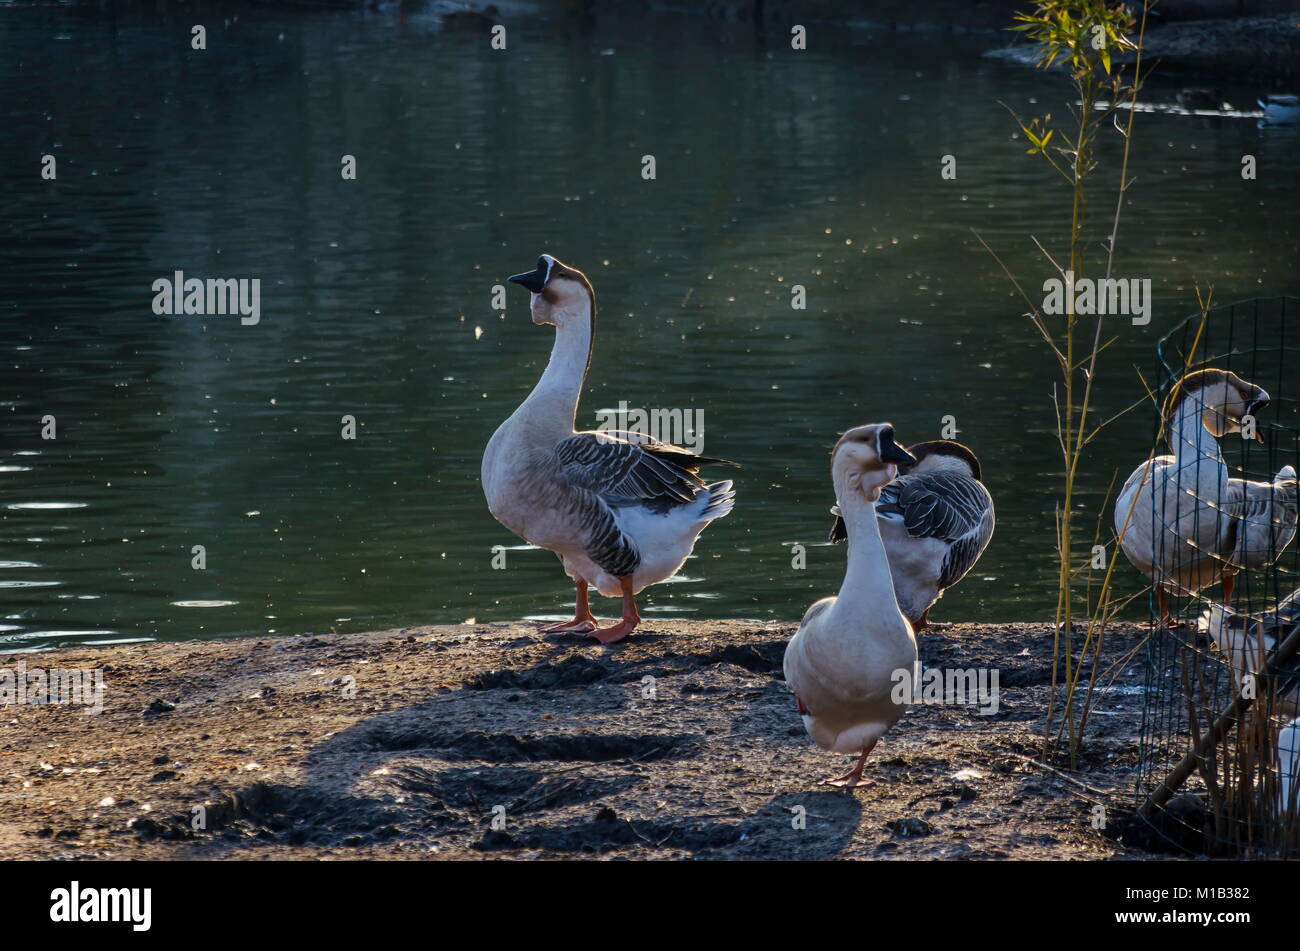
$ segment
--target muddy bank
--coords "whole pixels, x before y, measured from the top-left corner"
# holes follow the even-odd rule
[[[816,784],[847,769],[849,758],[821,753],[807,739],[779,671],[790,624],[658,621],[611,649],[574,638],[544,639],[527,623],[424,627],[357,635],[134,645],[0,657],[0,667],[103,668],[106,687],[103,712],[93,717],[67,706],[7,706],[0,710],[0,858],[133,859],[406,858],[825,858],[1092,859],[1144,856],[1116,844],[1088,823],[1094,803],[1129,804],[1140,714],[1140,662],[1122,662],[1143,640],[1140,631],[1117,631],[1107,649],[1121,671],[1097,709],[1086,771],[1065,778],[1032,764],[1050,683],[1050,630],[1031,625],[958,625],[920,638],[926,666],[999,668],[1001,706],[992,716],[967,707],[915,706],[876,749],[865,786],[849,792]]]

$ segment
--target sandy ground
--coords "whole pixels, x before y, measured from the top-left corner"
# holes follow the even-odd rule
[[[1097,801],[1116,812],[1130,804],[1140,709],[1141,660],[1123,661],[1143,640],[1136,630],[1118,630],[1107,639],[1119,674],[1096,708],[1085,770],[1064,776],[1035,764],[1050,681],[1051,632],[1041,625],[957,625],[920,637],[926,666],[998,668],[1001,706],[994,716],[957,706],[915,706],[876,749],[863,787],[846,791],[817,784],[848,769],[851,760],[812,747],[781,676],[781,657],[793,625],[738,621],[655,621],[621,644],[606,648],[571,635],[543,638],[527,623],[424,627],[355,635],[149,644],[0,656],[0,667],[103,668],[107,690],[99,716],[61,705],[11,705],[0,710],[0,859],[719,858],[1094,859],[1149,856],[1118,844],[1090,823]]]

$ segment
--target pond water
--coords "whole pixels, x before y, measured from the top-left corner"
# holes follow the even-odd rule
[[[492,546],[520,544],[488,514],[478,481],[482,447],[546,365],[552,331],[529,323],[526,293],[511,284],[505,313],[492,308],[492,287],[548,250],[590,275],[600,302],[599,334],[580,423],[617,404],[702,411],[705,452],[739,461],[736,512],[707,530],[679,578],[645,592],[646,618],[796,618],[842,578],[844,550],[827,545],[830,447],[847,426],[890,419],[905,442],[936,438],[947,414],[980,457],[998,507],[999,527],[980,565],[932,613],[937,620],[1048,619],[1055,603],[1052,528],[1060,462],[1052,431],[1053,364],[977,230],[1032,289],[1050,275],[1029,236],[1059,253],[1068,211],[1066,188],[1025,146],[1008,111],[1064,114],[1064,79],[981,58],[990,37],[812,27],[808,51],[791,51],[785,33],[677,16],[519,21],[500,52],[481,33],[444,32],[432,15],[207,8],[208,50],[189,49],[191,14],[112,17],[98,8],[16,5],[0,14],[0,203],[0,231],[0,648],[25,650],[78,642],[357,630],[409,624],[563,615],[573,591],[551,553],[516,547],[494,571]],[[1152,280],[1153,318],[1147,327],[1116,318],[1097,384],[1097,419],[1109,418],[1140,398],[1158,338],[1194,308],[1197,282],[1223,301],[1299,290],[1300,188],[1293,137],[1246,120],[1139,114],[1116,274]],[[152,283],[179,270],[196,277],[259,278],[261,320],[154,315]],[[1089,536],[1115,470],[1122,480],[1149,448],[1153,415],[1140,406],[1094,441],[1077,502]],[[1099,223],[1113,211],[1119,136],[1109,135],[1090,212]],[[1179,82],[1156,77],[1147,96],[1171,101]],[[41,155],[57,157],[57,180],[40,179]],[[792,544],[807,545],[807,568],[792,568]],[[1255,90],[1224,88],[1227,99],[1249,105]],[[1139,588],[1137,573],[1121,565],[1120,590]],[[956,180],[940,178],[942,155],[956,157]],[[341,178],[342,155],[356,156],[357,179]],[[807,309],[791,308],[792,285],[806,287]],[[1245,154],[1257,158],[1258,179],[1240,177]],[[356,417],[357,439],[341,439],[342,417]],[[43,417],[54,416],[57,439],[41,439]],[[644,155],[655,156],[656,179],[642,179]]]

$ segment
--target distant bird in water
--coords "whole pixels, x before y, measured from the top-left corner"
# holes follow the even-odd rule
[[[980,462],[971,449],[951,440],[936,440],[912,445],[906,450],[917,462],[897,464],[898,477],[882,488],[876,510],[900,608],[917,632],[929,626],[928,611],[946,590],[959,582],[973,567],[989,543],[996,523],[992,497],[982,482]],[[837,517],[829,538],[836,543],[847,537],[843,519],[837,507],[831,511]]]
[[[1258,104],[1265,114],[1264,121],[1270,124],[1291,124],[1300,123],[1300,98],[1293,94],[1272,94],[1258,100]]]
[[[641,622],[633,596],[645,587],[671,577],[682,567],[704,527],[732,511],[734,494],[731,480],[705,484],[696,474],[703,465],[735,463],[698,455],[638,432],[574,430],[578,403],[594,350],[595,300],[593,287],[582,272],[544,253],[533,270],[508,278],[531,292],[532,322],[557,328],[549,365],[527,398],[490,438],[482,462],[482,484],[490,511],[504,526],[534,545],[556,552],[577,590],[574,619],[545,627],[541,631],[589,634],[605,645],[625,638]],[[599,630],[588,602],[588,587],[623,601],[621,622]]]
[[[1177,94],[1177,102],[1183,108],[1190,111],[1199,110],[1209,111],[1207,110],[1221,111],[1225,106],[1221,92],[1216,88],[1185,88]]]
[[[783,669],[808,734],[820,748],[838,753],[859,753],[857,763],[849,773],[826,783],[851,787],[860,783],[868,754],[907,708],[894,697],[898,671],[914,674],[918,654],[913,629],[899,608],[875,506],[883,490],[895,477],[899,465],[916,465],[916,458],[896,444],[893,426],[887,423],[859,426],[843,434],[832,453],[832,480],[848,540],[847,567],[838,595],[818,600],[807,611],[785,651]]]
[[[477,32],[488,31],[499,22],[500,10],[494,5],[488,5],[481,11],[470,8],[449,11],[442,14],[439,19],[440,24],[443,29],[449,31]]]

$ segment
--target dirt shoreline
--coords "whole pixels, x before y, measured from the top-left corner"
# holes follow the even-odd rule
[[[0,656],[0,668],[104,668],[104,712],[91,717],[68,705],[9,705],[0,710],[0,859],[750,858],[1091,859],[1150,857],[1113,841],[1089,823],[1098,799],[1114,809],[1130,803],[1142,697],[1140,653],[1133,655],[1099,703],[1084,771],[1067,778],[1034,765],[1050,682],[1051,630],[1042,624],[958,625],[920,637],[926,667],[999,669],[1001,707],[994,716],[955,706],[914,706],[878,748],[868,768],[869,784],[851,792],[817,785],[848,766],[848,758],[821,753],[807,739],[781,675],[781,656],[793,624],[740,621],[656,621],[611,649],[575,637],[543,638],[531,622],[419,627],[362,634],[140,644]],[[1142,632],[1120,629],[1108,638],[1107,652],[1118,662],[1142,643]],[[193,829],[197,806],[205,828]]]

